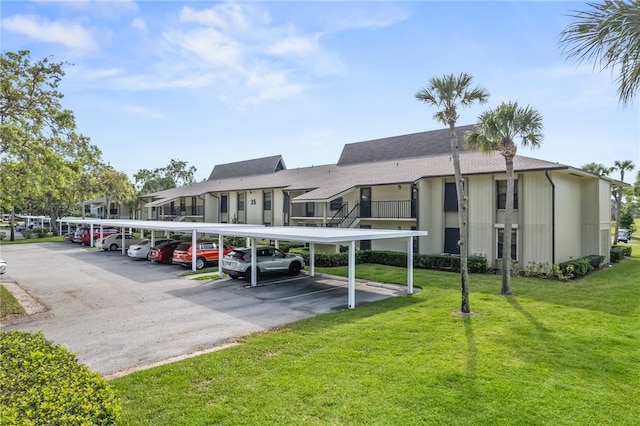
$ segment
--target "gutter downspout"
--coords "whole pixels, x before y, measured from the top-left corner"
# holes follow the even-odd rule
[[[550,175],[548,170],[545,170],[545,175],[550,184],[552,189],[552,193],[551,208],[552,209],[551,228],[552,236],[551,240],[552,248],[552,264],[555,264],[555,224],[555,185],[551,179]]]

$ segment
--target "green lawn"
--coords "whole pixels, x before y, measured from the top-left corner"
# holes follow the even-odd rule
[[[0,283],[0,321],[2,322],[11,316],[24,314],[25,312],[24,308],[20,305],[16,298],[2,285]]]
[[[633,258],[581,280],[566,283],[533,279],[513,278],[514,297],[500,297],[500,276],[472,274],[470,283],[473,318],[454,315],[460,304],[459,274],[415,270],[415,284],[423,288],[418,295],[396,298],[306,320],[269,333],[262,333],[241,339],[241,345],[111,380],[122,398],[123,412],[119,425],[202,425],[206,424],[377,425],[443,424],[530,425],[638,425],[640,410],[640,244],[635,239]],[[405,270],[358,264],[358,277],[389,281],[402,280]]]

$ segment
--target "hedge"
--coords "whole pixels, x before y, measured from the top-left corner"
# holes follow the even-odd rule
[[[63,347],[46,340],[42,332],[34,333],[0,330],[0,381],[2,388],[0,395],[0,425],[111,425],[115,423],[120,411],[120,405],[115,393],[98,373],[92,372],[83,364],[79,364],[74,353],[69,352]]]
[[[406,267],[407,263],[407,253],[388,251],[365,250],[363,251],[356,251],[355,258],[357,264],[367,263],[401,267]],[[427,269],[433,269],[460,272],[460,257],[453,255],[436,255],[414,254],[413,261],[414,268]],[[319,267],[336,267],[348,265],[348,252],[333,253],[319,252],[315,252],[315,265]],[[478,256],[468,256],[468,268],[470,273],[486,273],[488,270],[488,264],[486,258]],[[310,264],[309,251],[292,247],[291,252],[302,255],[306,264]]]

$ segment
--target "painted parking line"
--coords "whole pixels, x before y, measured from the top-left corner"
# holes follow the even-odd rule
[[[341,287],[332,287],[334,288],[329,288],[321,290],[306,293],[292,296],[284,298],[278,299],[278,301],[282,301],[300,298],[302,297],[306,297],[312,295],[323,293],[331,291],[335,291],[343,288]]]

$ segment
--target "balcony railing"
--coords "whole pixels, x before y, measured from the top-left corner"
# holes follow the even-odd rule
[[[330,227],[340,227],[344,228],[349,227],[359,218],[376,219],[407,219],[416,218],[416,207],[417,205],[415,200],[403,200],[399,201],[375,201],[357,204],[350,209],[346,202],[340,209],[331,211],[331,215],[325,226]],[[317,212],[322,212],[322,203],[315,203],[314,209],[307,204],[293,204],[292,209],[292,217],[321,217]],[[315,214],[308,214],[311,212]]]

